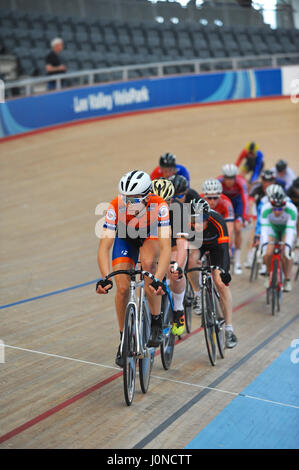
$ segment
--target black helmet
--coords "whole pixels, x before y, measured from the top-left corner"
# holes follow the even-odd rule
[[[205,199],[201,198],[197,199],[193,199],[191,202],[191,215],[194,216],[202,216],[203,221],[208,219],[210,216],[210,207],[208,203]]]
[[[275,176],[273,171],[271,170],[264,170],[261,174],[261,176],[262,180],[267,181],[271,181],[275,179]]]
[[[184,176],[180,175],[173,175],[169,178],[169,182],[170,180],[174,186],[175,190],[175,195],[177,195],[183,193],[188,188],[188,184],[187,180]]]
[[[293,182],[293,186],[295,189],[299,189],[299,177],[297,177]]]
[[[286,170],[287,166],[287,162],[284,160],[279,160],[276,164],[276,168],[278,172],[282,172],[282,171]]]
[[[160,167],[168,168],[172,168],[176,167],[176,156],[170,153],[164,153],[160,158],[160,159],[159,163]]]

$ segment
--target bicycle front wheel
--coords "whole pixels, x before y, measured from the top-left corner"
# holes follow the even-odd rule
[[[202,319],[204,330],[205,340],[209,358],[212,365],[214,366],[216,363],[216,329],[215,320],[213,316],[212,309],[212,303],[211,298],[206,286],[204,286],[202,292]]]
[[[147,355],[140,359],[139,360],[139,374],[140,386],[143,393],[147,393],[149,386],[151,373],[154,361],[155,353],[155,348],[146,348],[147,342],[150,336],[150,313],[143,307],[142,324],[142,339],[143,343],[142,347],[146,350]]]
[[[162,343],[160,347],[161,359],[163,367],[166,371],[169,369],[172,361],[174,350],[175,341],[175,337],[172,333],[172,312],[170,302],[167,294],[165,294],[162,299],[163,326],[163,339]]]
[[[123,348],[122,354],[124,363],[123,372],[123,378],[124,394],[126,403],[129,407],[132,404],[134,396],[135,388],[136,366],[137,358],[137,352],[136,337],[137,333],[136,328],[136,308],[134,304],[129,304],[126,311],[124,330],[123,335],[124,335]]]
[[[192,307],[194,298],[194,294],[192,286],[188,279],[186,279],[186,287],[184,299],[184,307],[185,321],[187,334],[191,332],[192,316]]]

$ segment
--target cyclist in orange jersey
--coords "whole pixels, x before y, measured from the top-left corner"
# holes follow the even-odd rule
[[[162,340],[162,319],[160,314],[161,304],[161,296],[164,292],[162,281],[169,266],[171,254],[171,237],[168,205],[162,198],[152,193],[152,182],[150,176],[142,171],[134,170],[123,176],[119,183],[119,195],[111,202],[106,214],[98,250],[98,263],[101,274],[104,279],[111,271],[110,266],[110,252],[112,247],[112,265],[113,271],[134,268],[139,258],[143,269],[155,274],[155,280],[151,282],[147,277],[145,280],[145,289],[152,316],[151,335],[148,343],[148,347],[158,347]],[[120,334],[122,336],[126,306],[128,301],[129,293],[129,280],[127,275],[115,275],[116,289],[115,302]],[[113,285],[111,280],[100,279],[97,284],[97,294],[107,294]],[[116,357],[116,364],[122,367],[123,363],[119,345]]]

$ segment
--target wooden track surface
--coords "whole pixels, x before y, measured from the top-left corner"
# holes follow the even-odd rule
[[[284,295],[282,311],[273,318],[265,304],[263,278],[249,285],[247,270],[241,277],[233,277],[232,288],[235,312],[232,320],[240,343],[213,367],[209,364],[199,318],[193,317],[193,334],[184,337],[176,346],[171,371],[163,371],[160,357],[156,356],[148,395],[141,394],[138,381],[133,405],[129,408],[124,404],[121,371],[113,364],[119,338],[112,294],[97,297],[93,284],[1,309],[0,338],[5,344],[5,363],[0,364],[0,448],[94,448],[113,449],[122,448],[181,449],[289,345],[299,332],[298,291]],[[95,225],[100,216],[95,214],[95,207],[102,202],[108,202],[116,195],[118,181],[125,172],[137,168],[150,172],[161,154],[168,151],[176,154],[178,162],[187,166],[191,174],[191,186],[199,191],[204,178],[218,176],[224,163],[234,162],[244,145],[254,139],[264,153],[267,169],[283,157],[299,175],[298,150],[299,107],[285,99],[172,110],[92,123],[53,131],[1,144],[1,306],[91,281],[99,277],[96,259],[98,240],[95,234]],[[244,240],[249,235],[245,229]]]

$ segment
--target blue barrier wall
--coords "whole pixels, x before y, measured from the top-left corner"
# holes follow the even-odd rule
[[[234,71],[196,75],[180,76],[165,78],[156,78],[70,89],[31,97],[15,99],[0,104],[0,138],[11,136],[57,125],[85,119],[167,107],[193,104],[281,95],[282,91],[281,69],[268,69],[262,70]]]

